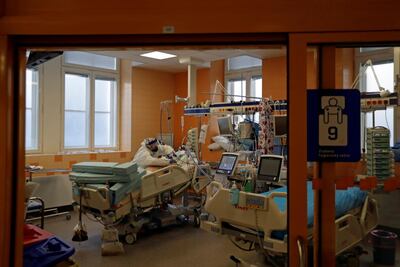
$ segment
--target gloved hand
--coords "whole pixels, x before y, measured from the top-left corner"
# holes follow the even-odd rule
[[[176,156],[174,152],[172,152],[168,154],[167,157],[167,158],[172,159]]]

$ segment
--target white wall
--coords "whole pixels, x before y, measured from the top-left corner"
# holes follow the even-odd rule
[[[42,93],[41,97],[42,103],[41,107],[42,109],[41,115],[42,120],[41,135],[42,153],[47,154],[54,154],[61,151],[62,125],[62,70],[61,65],[62,61],[62,57],[60,56],[43,64],[42,71],[39,75],[42,75],[41,79],[42,85],[40,89]]]

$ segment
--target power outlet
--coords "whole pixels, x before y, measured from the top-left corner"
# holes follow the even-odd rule
[[[166,25],[168,26],[163,26],[162,32],[166,34],[168,34],[175,33],[175,29],[174,26],[168,25],[170,26]]]

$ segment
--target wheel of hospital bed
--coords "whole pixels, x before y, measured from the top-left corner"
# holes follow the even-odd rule
[[[201,227],[200,226],[200,212],[196,209],[194,210],[193,221],[193,226],[197,228]]]
[[[124,240],[127,244],[131,245],[135,243],[137,240],[137,235],[133,233],[129,233],[124,235]]]

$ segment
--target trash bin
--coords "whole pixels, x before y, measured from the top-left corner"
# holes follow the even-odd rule
[[[370,239],[372,243],[373,247],[373,253],[374,263],[384,265],[395,265],[396,243],[397,235],[391,232],[382,230],[373,230],[370,235]]]

